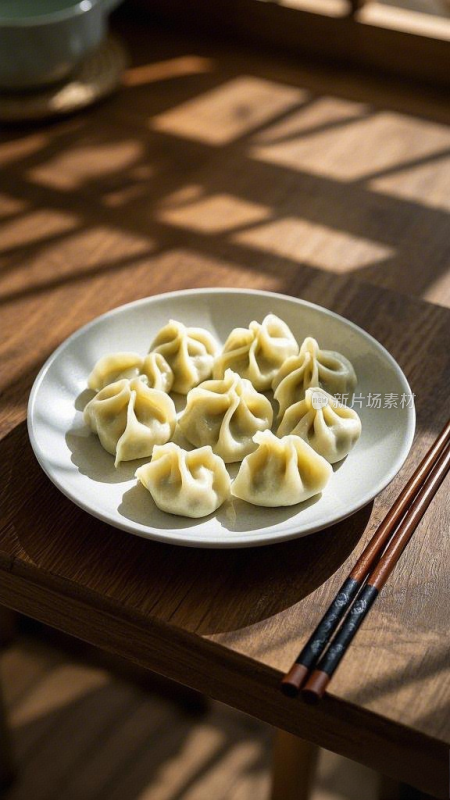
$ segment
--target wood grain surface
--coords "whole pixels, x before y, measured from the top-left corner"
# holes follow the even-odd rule
[[[205,0],[192,0],[187,4],[180,0],[132,0],[133,5],[155,18],[166,20],[180,28],[190,30],[203,30],[210,35],[225,34],[263,47],[272,46],[292,53],[352,65],[354,69],[374,68],[384,73],[449,85],[450,52],[448,46],[450,25],[444,7],[439,17],[426,13],[418,13],[406,8],[395,8],[370,0],[290,0],[286,2],[261,3],[254,0],[217,0],[212,4]]]
[[[1,135],[0,305],[2,310],[0,451],[4,484],[0,536],[0,602],[205,692],[294,734],[442,797],[448,797],[448,748],[450,743],[449,574],[447,483],[440,491],[318,709],[282,697],[277,683],[373,530],[448,416],[450,311],[443,307],[450,299],[448,198],[450,134],[445,124],[447,109],[440,95],[285,63],[124,25],[134,61],[119,95],[81,116],[42,128],[9,130]],[[418,434],[405,467],[375,503],[337,526],[305,539],[266,548],[220,552],[182,549],[145,541],[99,523],[66,500],[40,471],[28,442],[25,419],[28,393],[41,364],[57,345],[81,325],[118,304],[163,291],[214,285],[269,289],[318,302],[361,325],[387,347],[405,371],[417,396]]]

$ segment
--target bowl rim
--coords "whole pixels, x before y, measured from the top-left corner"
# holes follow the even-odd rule
[[[20,18],[8,16],[0,12],[0,32],[5,29],[18,29],[45,26],[77,18],[91,11],[97,6],[101,6],[104,0],[79,0],[64,8],[42,14],[25,16]]]

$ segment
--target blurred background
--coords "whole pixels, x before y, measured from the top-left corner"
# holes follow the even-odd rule
[[[5,800],[50,800],[185,800],[265,800],[271,796],[274,735],[272,728],[238,711],[182,687],[23,618],[13,640],[1,651],[0,666],[17,770],[13,785],[0,795]],[[390,783],[372,770],[321,749],[310,800],[372,800],[389,796]]]

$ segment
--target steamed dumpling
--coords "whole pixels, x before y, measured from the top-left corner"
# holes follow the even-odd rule
[[[136,353],[130,352],[116,352],[102,357],[98,360],[88,378],[88,388],[98,392],[106,386],[119,380],[126,378],[130,379],[138,376],[142,365],[143,358]]]
[[[307,337],[304,341],[298,355],[287,359],[280,368],[272,383],[275,398],[279,404],[279,417],[283,416],[288,407],[304,398],[306,389],[313,387],[321,387],[333,395],[340,394],[351,394],[356,386],[357,379],[352,365],[345,356],[337,352],[326,350],[321,350],[317,341],[311,337]]]
[[[223,460],[212,452],[211,448],[207,446],[189,452],[172,443],[154,447],[152,461],[136,470],[136,476],[150,493],[156,505],[163,511],[176,515],[197,518],[209,515],[218,509],[229,495],[230,479]]]
[[[188,395],[186,408],[179,422],[180,429],[188,441],[196,446],[210,445],[215,453],[222,457],[226,463],[240,461],[257,447],[252,438],[256,432],[270,428],[274,416],[270,401],[263,395],[258,393],[249,381],[228,369],[223,379],[210,380],[191,390]]]
[[[215,361],[213,375],[215,379],[223,378],[228,367],[251,382],[256,390],[263,391],[270,389],[272,381],[283,363],[289,357],[298,353],[298,345],[290,329],[283,321],[273,314],[268,314],[261,324],[255,321],[250,322],[249,328],[235,328],[228,337],[221,354]]]
[[[332,473],[332,467],[323,457],[319,455],[304,441],[297,436],[291,435],[279,439],[269,431],[256,433],[254,440],[259,446],[257,450],[245,458],[240,467],[238,474],[231,487],[231,494],[255,505],[268,507],[289,506],[302,502],[322,491],[326,485]]]
[[[115,457],[115,467],[121,462],[151,456],[154,445],[166,443],[173,434],[176,422],[176,413],[173,401],[166,393],[148,387],[143,378],[135,378],[131,380],[124,379],[108,385],[99,392],[86,406],[84,412],[84,420],[98,436],[103,447]]]
[[[182,323],[171,319],[168,324],[160,330],[151,344],[150,353],[159,353],[163,355],[173,372],[174,378],[172,390],[182,394],[187,394],[189,390],[211,376],[215,356],[218,351],[218,345],[210,333],[202,328],[187,327]]]
[[[172,390],[174,379],[173,371],[162,354],[158,353],[149,353],[143,360],[142,366],[140,371],[147,379],[149,387],[168,393]]]
[[[289,407],[286,411],[277,432],[278,436],[282,437],[289,434],[293,434],[300,437],[331,464],[338,462],[348,454],[359,438],[361,433],[361,421],[356,411],[339,402],[332,396],[320,388],[311,388],[306,390],[305,398]]]
[[[148,386],[165,392],[170,392],[173,382],[173,372],[162,355],[158,353],[151,353],[144,358],[134,352],[116,352],[102,357],[97,362],[88,378],[88,387],[93,390],[98,391],[110,384],[124,378],[131,379],[143,374],[147,378]]]

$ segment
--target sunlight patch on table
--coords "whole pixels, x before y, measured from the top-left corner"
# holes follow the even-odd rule
[[[415,10],[410,2],[410,7],[396,7],[397,4],[390,5],[385,2],[379,2],[374,1],[363,5],[355,15],[359,24],[366,24],[372,27],[376,26],[384,29],[402,31],[410,34],[433,38],[450,42],[450,20],[448,16],[448,3],[442,1],[438,10],[433,7],[429,0],[425,0],[424,9],[428,6],[427,13],[422,10]]]
[[[445,272],[430,283],[424,293],[423,298],[428,301],[434,303],[444,306],[450,307],[450,292],[448,267]]]
[[[415,202],[426,207],[441,209],[445,211],[450,211],[450,153],[428,163],[410,167],[382,177],[371,180],[368,184],[368,188],[381,193]]]
[[[119,141],[79,144],[58,154],[39,165],[27,171],[27,176],[36,183],[56,189],[66,191],[70,191],[115,176],[119,176],[123,179],[122,171],[130,168],[140,158],[144,155],[144,144],[134,139],[124,139]]]
[[[20,248],[32,244],[38,244],[48,239],[65,233],[77,227],[78,220],[76,215],[70,213],[47,208],[31,210],[26,214],[2,224],[2,232],[0,254],[12,248]]]
[[[4,165],[11,167],[13,162],[20,162],[21,159],[25,159],[34,154],[44,151],[46,146],[49,144],[50,138],[46,133],[40,131],[23,137],[18,137],[0,142],[0,157]]]
[[[43,242],[32,255],[26,254],[15,265],[14,269],[3,283],[0,272],[0,298],[7,297],[15,292],[19,292],[26,286],[27,293],[34,291],[50,291],[61,285],[81,279],[88,281],[91,272],[98,275],[109,270],[126,269],[128,258],[135,266],[137,258],[146,258],[157,248],[154,240],[138,234],[107,226],[95,226],[68,232],[64,237],[58,237],[55,242]]]
[[[195,186],[189,186],[167,198],[162,207],[156,214],[156,218],[162,222],[208,234],[216,234],[231,231],[237,227],[254,224],[268,218],[270,214],[270,209],[263,205],[247,201],[229,194],[202,195],[201,187]]]
[[[304,11],[332,17],[341,17],[348,14],[349,7],[347,0],[279,0],[279,4],[284,7],[293,8],[300,11]]]
[[[450,145],[450,132],[446,126],[390,112],[383,112],[366,119],[355,119],[351,124],[302,135],[284,142],[252,147],[249,154],[255,159],[341,181],[352,181],[378,177],[377,173],[387,170],[400,170],[414,161],[435,155]]]
[[[308,221],[294,218],[283,218],[237,233],[231,237],[233,241],[276,254],[290,259],[337,273],[351,272],[369,264],[383,260],[393,255],[393,249],[379,243]]]
[[[258,269],[258,288],[270,291],[286,292],[286,276],[278,269],[271,270],[261,268],[262,257],[254,258],[255,266],[246,264],[243,259],[234,259],[217,256],[214,247],[209,251],[193,247],[167,249],[152,259],[152,268],[163,276],[168,273],[172,273],[176,263],[179,274],[183,276],[184,284],[187,285],[186,276],[189,276],[189,288],[211,287],[211,275],[215,275],[214,282],[215,286],[246,289],[254,283],[255,277],[255,269]]]
[[[130,68],[126,71],[123,80],[124,85],[128,87],[134,87],[169,79],[186,76],[207,73],[213,70],[214,63],[212,59],[200,57],[195,55],[187,55],[175,58],[148,64],[141,65]]]
[[[308,95],[306,91],[264,79],[250,76],[241,76],[190,100],[156,117],[149,122],[150,127],[160,131],[213,145],[224,145],[232,142],[305,100]]]
[[[22,199],[17,198],[3,192],[0,192],[0,218],[3,218],[16,215],[26,210],[30,205]]]
[[[303,108],[297,109],[281,120],[270,125],[262,131],[255,134],[251,142],[258,144],[277,144],[285,142],[295,141],[296,136],[311,134],[340,124],[350,123],[366,116],[370,109],[367,104],[359,103],[330,96],[322,96],[307,102]]]

